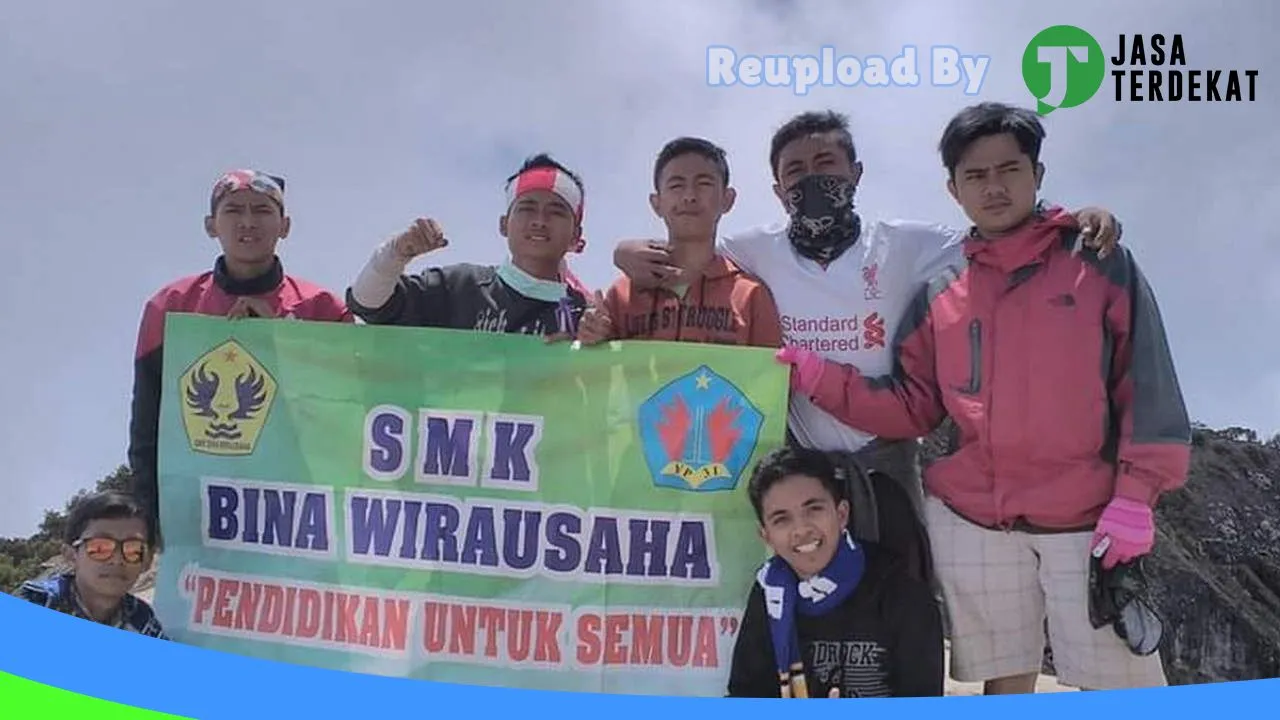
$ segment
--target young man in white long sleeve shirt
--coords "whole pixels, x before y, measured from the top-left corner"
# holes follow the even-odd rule
[[[347,304],[354,314],[370,324],[466,329],[484,332],[573,336],[588,300],[564,272],[564,257],[581,243],[584,193],[580,178],[545,154],[528,159],[518,172],[507,179],[507,209],[499,219],[499,232],[507,239],[511,257],[497,267],[463,263],[442,267],[431,267],[418,274],[404,274],[408,263],[419,256],[437,250],[448,243],[437,221],[420,218],[405,231],[380,246],[347,292]]]

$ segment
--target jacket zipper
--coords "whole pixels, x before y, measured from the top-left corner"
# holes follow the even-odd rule
[[[970,377],[965,393],[976,395],[981,391],[982,385],[982,323],[980,319],[974,317],[969,324]]]
[[[1002,529],[1007,533],[1012,530],[1003,517],[1002,500],[1000,496],[999,487],[1000,470],[997,466],[994,449],[993,422],[996,412],[994,405],[995,394],[987,391],[985,403],[986,449],[988,463],[992,476],[992,490],[995,509],[995,526]],[[996,338],[994,337],[996,313],[999,302],[999,294],[989,306],[989,316],[987,326],[987,341],[992,349],[992,361],[988,364],[994,378],[995,370],[994,363],[997,352]],[[992,280],[1002,276],[993,272],[995,276]]]
[[[996,512],[996,525],[1007,533],[1013,532],[1015,523],[1005,517],[1004,498],[999,489],[1000,485],[1001,470],[996,463],[997,454],[994,449],[994,438],[992,430],[993,418],[997,416],[994,404],[995,395],[991,391],[987,395],[986,410],[988,461],[992,472],[993,490]],[[995,322],[1000,306],[1004,301],[1007,295],[1031,278],[1040,265],[1036,264],[1017,269],[1010,277],[998,272],[994,275],[1005,283],[996,294],[990,308],[988,340],[992,348],[992,361],[989,366],[995,378],[994,361],[998,350],[997,341],[994,336]],[[1025,393],[1008,393],[1018,397],[1025,408]]]
[[[1036,261],[1017,269],[1008,279],[992,308],[992,324],[1000,306],[1010,294],[1029,282],[1047,266],[1043,261]],[[1006,427],[1021,429],[1027,421],[1028,415],[1029,393],[1024,392],[1006,394],[1017,398],[1015,408],[1018,416],[1015,423],[1007,423]],[[1021,517],[1007,518],[1003,495],[997,495],[997,514],[999,522],[1006,532],[1013,532]],[[1026,328],[1027,318],[1024,304],[1019,315],[1020,328]],[[1014,462],[1023,462],[1026,458],[1025,453],[1014,457]],[[1023,381],[1030,375],[1030,368],[1021,368],[1026,371],[1022,376]],[[988,404],[990,410],[994,399],[993,393]],[[997,483],[1000,477],[997,471],[994,475]],[[993,363],[996,348],[993,343]]]

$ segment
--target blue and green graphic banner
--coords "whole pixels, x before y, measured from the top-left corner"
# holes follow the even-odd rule
[[[164,400],[161,425],[161,510],[166,542],[156,594],[157,610],[175,640],[224,651],[307,665],[393,676],[533,689],[722,696],[740,614],[756,568],[766,556],[745,491],[752,463],[784,441],[788,378],[768,350],[652,342],[579,349],[530,337],[451,331],[174,315],[166,324]]]

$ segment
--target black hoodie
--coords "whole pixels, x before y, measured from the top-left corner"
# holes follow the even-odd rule
[[[896,557],[872,544],[862,543],[867,559],[865,573],[851,597],[824,617],[795,616],[810,698],[826,698],[832,687],[839,687],[841,698],[942,696],[944,692],[944,652],[940,610],[929,586],[910,577]],[[728,686],[729,697],[780,697],[780,686],[762,588],[753,583],[734,650]]]

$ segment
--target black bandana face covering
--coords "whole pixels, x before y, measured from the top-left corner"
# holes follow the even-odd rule
[[[801,179],[787,191],[786,205],[791,217],[788,234],[791,243],[800,255],[820,263],[828,263],[837,258],[857,241],[860,233],[860,219],[853,209],[854,183],[850,178],[830,175],[811,175]]]

